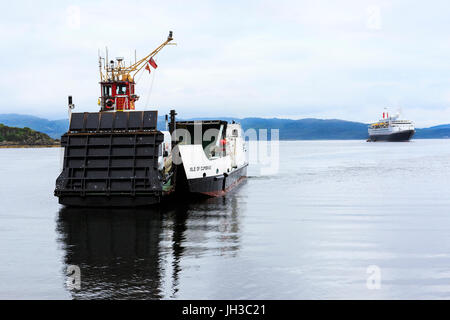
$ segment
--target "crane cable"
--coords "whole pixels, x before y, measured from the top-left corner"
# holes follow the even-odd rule
[[[139,78],[137,81],[134,82],[138,83],[139,83],[139,82],[142,77],[142,75],[145,73],[140,73]]]
[[[139,78],[135,80],[136,85],[137,84],[141,82],[140,81],[142,77],[145,72],[141,72],[138,77]],[[147,106],[149,98],[147,96],[146,104],[144,106],[144,110],[147,110]],[[153,84],[153,80],[150,84],[150,88],[149,93],[151,90],[151,88]],[[150,76],[152,76],[152,79],[154,79],[154,74]]]
[[[144,107],[145,109],[148,106],[150,99],[154,83],[156,71],[156,69],[153,69],[153,72],[149,88],[149,91],[148,91],[146,103]],[[157,58],[155,58],[155,63],[157,60]]]

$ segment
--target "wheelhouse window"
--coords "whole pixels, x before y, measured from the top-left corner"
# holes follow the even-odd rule
[[[123,85],[117,85],[116,90],[116,94],[119,95],[125,95],[127,91],[127,86],[122,84]]]
[[[103,96],[111,96],[112,92],[112,89],[110,85],[104,85],[103,88]]]

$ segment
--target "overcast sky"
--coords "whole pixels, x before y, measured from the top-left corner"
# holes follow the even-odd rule
[[[0,28],[2,76],[0,80],[1,92],[0,113],[24,113],[55,119],[67,117],[66,96],[72,93],[77,111],[96,111],[99,92],[97,49],[109,48],[110,57],[123,56],[127,60],[134,59],[134,48],[139,56],[145,55],[166,39],[169,30],[173,30],[176,45],[164,48],[157,58],[158,68],[152,75],[143,74],[138,84],[139,108],[158,108],[162,114],[174,107],[181,117],[217,116],[306,118],[336,118],[367,122],[377,120],[385,107],[390,107],[392,114],[400,108],[405,117],[415,121],[418,127],[450,122],[450,2],[446,0],[412,1],[343,0],[281,1],[61,1],[14,1],[3,7]]]

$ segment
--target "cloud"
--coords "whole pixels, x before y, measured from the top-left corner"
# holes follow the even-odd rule
[[[369,122],[377,118],[385,106],[402,107],[404,113],[415,117],[418,124],[450,123],[450,82],[448,60],[450,49],[447,31],[450,26],[447,14],[450,5],[445,1],[422,2],[418,1],[320,1],[178,1],[167,3],[151,1],[78,1],[74,2],[48,1],[11,3],[0,23],[2,49],[3,73],[0,83],[4,97],[0,103],[0,112],[29,113],[54,118],[66,116],[66,95],[73,94],[78,110],[95,111],[99,94],[97,53],[108,45],[111,58],[119,55],[133,60],[135,48],[139,57],[150,51],[165,39],[169,30],[173,30],[177,46],[165,48],[158,56],[159,67],[153,79],[145,74],[137,85],[140,96],[139,107],[156,107],[163,113],[175,107],[181,116],[272,116],[341,118]]]

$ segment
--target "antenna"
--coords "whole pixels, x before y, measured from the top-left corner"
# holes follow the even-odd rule
[[[98,49],[99,66],[100,80],[103,81],[102,68],[102,59],[100,53],[100,49]]]
[[[106,69],[110,68],[109,67],[108,51],[108,47],[105,47],[105,50],[106,54],[105,52],[106,56]]]

